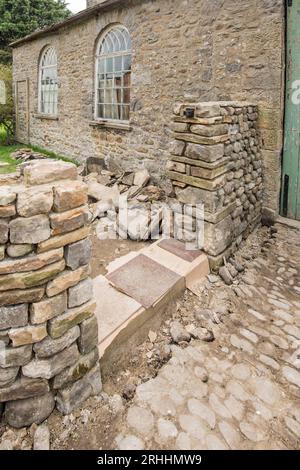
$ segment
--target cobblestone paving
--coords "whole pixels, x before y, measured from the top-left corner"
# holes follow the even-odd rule
[[[215,341],[209,343],[193,340],[184,346],[172,345],[172,358],[158,373],[157,377],[139,385],[135,397],[129,407],[115,442],[118,449],[179,449],[183,450],[216,449],[298,449],[300,441],[300,232],[277,224],[278,234],[264,245],[261,253],[253,260],[248,261],[246,270],[235,285],[223,287],[235,306],[226,320],[214,326]]]

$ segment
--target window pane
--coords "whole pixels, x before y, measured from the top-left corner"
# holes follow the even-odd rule
[[[101,118],[104,117],[104,108],[102,104],[99,104],[98,107],[98,114],[97,116]]]
[[[130,88],[124,88],[123,91],[123,103],[126,104],[130,104]]]
[[[113,48],[111,52],[117,52],[121,50],[119,39],[117,35],[114,31],[111,31],[109,34],[109,36],[112,42],[113,46]]]
[[[126,105],[125,105],[123,106],[122,107],[122,118],[120,119],[125,120],[129,120],[130,114],[130,107]]]
[[[126,49],[126,45],[123,33],[121,31],[117,30],[116,30],[115,34],[117,35],[119,41],[119,45],[120,45],[118,50],[121,51],[125,51]]]
[[[105,92],[105,97],[104,102],[108,104],[113,103],[113,90],[111,89],[106,89]]]
[[[121,72],[123,70],[122,65],[122,56],[118,56],[114,57],[114,71],[117,72]]]
[[[106,61],[106,73],[112,73],[113,71],[113,58],[107,58]]]
[[[104,108],[104,117],[107,119],[113,119],[114,111],[114,106],[112,105],[105,105]]]
[[[122,104],[122,89],[116,89],[115,92],[115,102],[118,104]]]
[[[104,91],[103,89],[99,89],[98,92],[98,103],[103,103],[105,102]]]
[[[99,59],[98,72],[98,74],[104,74],[105,72],[105,59]]]
[[[131,57],[130,55],[126,55],[125,57],[124,55],[124,65],[123,69],[124,71],[131,70]]]
[[[122,76],[118,75],[116,75],[114,79],[114,86],[118,88],[122,87]]]
[[[123,85],[124,87],[128,87],[129,88],[131,84],[131,76],[130,72],[126,72],[123,77]]]
[[[115,49],[114,42],[112,37],[109,33],[107,36],[106,42],[107,40],[108,51],[106,52],[110,53],[113,53]]]

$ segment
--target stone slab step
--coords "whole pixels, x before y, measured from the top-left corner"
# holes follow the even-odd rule
[[[196,250],[187,250],[184,243],[171,239],[161,239],[138,252],[133,252],[114,261],[108,266],[108,274],[104,276],[99,276],[94,279],[94,294],[97,305],[96,312],[99,328],[99,349],[100,357],[105,361],[104,368],[112,357],[124,356],[126,348],[130,349],[137,345],[135,341],[143,341],[143,335],[146,337],[152,321],[159,325],[169,305],[184,292],[185,288],[192,290],[210,273],[208,259],[203,252]]]

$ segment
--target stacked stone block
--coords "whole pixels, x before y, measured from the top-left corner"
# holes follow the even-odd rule
[[[194,104],[179,104],[175,106],[172,128],[175,139],[171,151],[171,157],[167,165],[167,174],[172,181],[178,201],[182,204],[204,204],[204,251],[209,255],[212,267],[220,265],[224,256],[231,254],[240,243],[259,222],[261,217],[263,181],[262,172],[262,159],[259,130],[257,125],[258,115],[258,106],[242,102],[209,102]],[[192,235],[181,230],[181,238],[191,241]]]
[[[11,426],[20,427],[41,422],[49,416],[55,405],[63,414],[68,414],[90,396],[101,391],[101,383],[97,342],[97,321],[94,315],[95,305],[89,267],[91,252],[91,243],[89,239],[89,213],[87,203],[87,188],[78,178],[76,166],[70,163],[51,161],[29,163],[23,167],[17,184],[0,187],[0,389],[0,411]]]

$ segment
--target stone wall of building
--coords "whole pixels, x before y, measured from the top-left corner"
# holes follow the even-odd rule
[[[252,101],[260,106],[260,126],[262,130],[262,150],[265,172],[264,205],[276,212],[278,208],[281,168],[284,60],[284,2],[280,0],[193,0],[128,0],[125,4],[102,12],[84,21],[19,46],[14,49],[14,82],[29,78],[30,132],[29,138],[32,144],[36,144],[84,161],[89,157],[97,157],[114,167],[114,163],[132,171],[143,164],[156,179],[164,180],[165,165],[169,158],[170,131],[169,126],[174,102],[229,100]],[[132,68],[131,131],[93,125],[94,95],[94,56],[96,39],[106,26],[116,22],[124,24],[131,33],[133,60]],[[38,115],[38,63],[42,48],[51,43],[57,50],[59,79],[59,111],[58,120],[45,119]]]
[[[167,174],[172,181],[177,199],[180,203],[195,206],[202,203],[205,207],[201,217],[204,221],[204,251],[209,255],[212,269],[223,263],[223,256],[228,257],[249,233],[261,221],[263,181],[263,175],[260,133],[258,129],[258,109],[255,105],[243,102],[207,102],[194,104],[176,104],[174,111],[174,118],[172,126],[175,140],[171,150],[171,158],[167,165]],[[178,224],[178,229],[174,236],[190,242],[195,238],[195,222],[190,222],[191,230],[182,230],[182,224]],[[183,217],[195,217],[196,207],[192,207]]]
[[[0,186],[0,382],[0,410],[9,424],[17,428],[41,422],[49,416],[55,406],[64,414],[68,414],[90,396],[100,392],[101,384],[97,343],[97,320],[93,313],[95,308],[93,297],[92,281],[89,277],[89,266],[91,246],[88,223],[87,188],[78,178],[76,166],[71,163],[47,161],[25,164],[22,176],[15,185]]]
[[[92,7],[98,4],[103,3],[107,0],[86,0],[86,4],[87,8]]]

